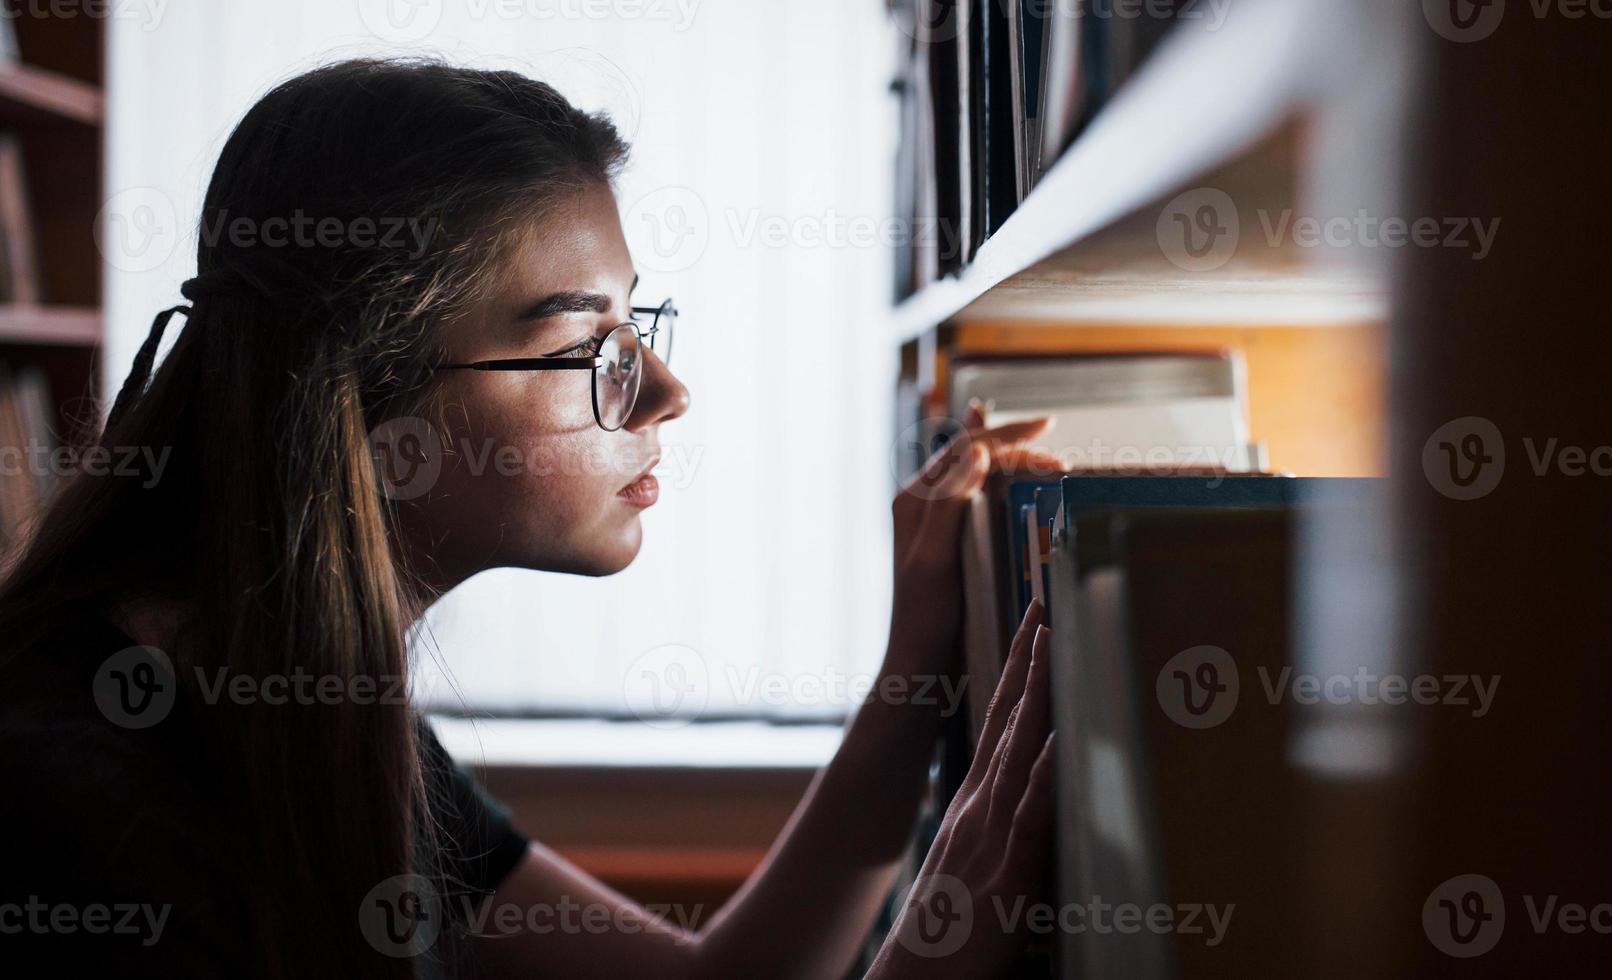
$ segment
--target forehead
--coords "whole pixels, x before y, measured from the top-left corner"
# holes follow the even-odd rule
[[[632,262],[624,237],[613,193],[605,185],[590,185],[585,189],[561,197],[530,218],[510,236],[505,262],[524,276],[559,280],[585,276],[589,282],[552,281],[547,284],[555,288],[573,288],[583,285],[598,286],[603,284],[600,278],[632,282]]]

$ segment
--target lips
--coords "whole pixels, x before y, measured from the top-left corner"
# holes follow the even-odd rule
[[[618,491],[618,498],[635,507],[647,507],[655,503],[658,498],[658,480],[649,472],[660,461],[658,456],[649,462],[634,481]]]
[[[648,462],[625,487],[621,488],[623,492],[641,484],[647,478],[651,478],[650,473],[659,462],[661,457],[657,454],[651,458]]]

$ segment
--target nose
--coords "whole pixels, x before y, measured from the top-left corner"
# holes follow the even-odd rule
[[[653,425],[672,420],[686,413],[690,404],[690,393],[654,351],[646,348],[643,352],[643,376],[638,397],[625,427],[632,431],[639,431]]]

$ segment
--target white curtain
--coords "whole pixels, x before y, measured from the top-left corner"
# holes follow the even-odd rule
[[[197,214],[209,171],[233,122],[273,83],[329,59],[379,53],[429,53],[467,64],[516,69],[550,82],[582,106],[609,111],[634,145],[634,161],[621,186],[623,218],[643,278],[636,299],[676,298],[681,311],[674,368],[693,393],[690,413],[663,428],[662,499],[644,515],[645,545],[634,565],[608,580],[511,570],[483,574],[439,604],[419,642],[419,688],[435,704],[536,713],[639,714],[666,682],[685,713],[810,717],[835,715],[878,663],[888,622],[890,439],[895,352],[885,320],[892,271],[886,223],[895,122],[887,90],[895,47],[880,0],[806,3],[758,0],[153,0],[121,8],[109,23],[109,154],[106,224],[140,235],[141,247],[108,257],[108,386],[119,384],[156,310],[177,301],[177,285],[192,274]]]

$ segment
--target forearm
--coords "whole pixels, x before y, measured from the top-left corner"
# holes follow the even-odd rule
[[[885,898],[903,854],[926,783],[929,763],[942,714],[954,705],[956,691],[933,678],[904,672],[909,661],[893,644],[879,683],[852,720],[838,752],[814,782],[760,868],[702,932],[693,951],[703,975],[730,975],[729,968],[765,960],[780,976],[839,977],[847,969]]]

